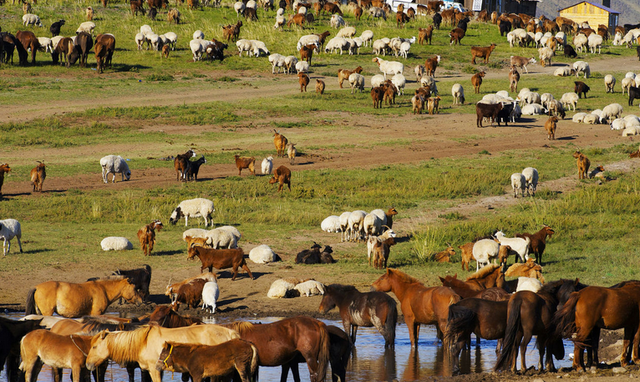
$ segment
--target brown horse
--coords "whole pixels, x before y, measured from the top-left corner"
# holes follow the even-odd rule
[[[4,317],[0,317],[0,372],[6,362],[7,366],[6,375],[8,381],[17,381],[19,372],[18,368],[19,364],[19,353],[20,341],[27,333],[40,328],[42,318],[35,320],[16,321]]]
[[[375,290],[385,292],[392,291],[401,302],[401,308],[405,321],[407,325],[411,342],[413,349],[417,346],[420,324],[435,324],[439,331],[445,330],[447,323],[449,306],[457,302],[461,299],[451,288],[445,287],[426,287],[416,279],[400,271],[392,269],[387,269],[386,273],[373,283],[372,286]]]
[[[635,364],[640,363],[640,356],[638,350],[640,339],[639,319],[640,301],[640,284],[636,282],[630,282],[608,288],[604,287],[589,286],[572,295],[562,308],[556,314],[557,332],[562,333],[565,338],[571,338],[574,342],[574,353],[573,368],[580,368],[585,369],[583,354],[586,347],[590,346],[597,366],[598,354],[599,333],[601,328],[613,330],[623,328],[624,332],[623,351],[620,358],[621,366],[627,366],[632,355]],[[633,348],[630,347],[633,341]]]
[[[126,278],[90,281],[78,284],[54,281],[50,281],[39,284],[29,292],[26,307],[26,314],[41,314],[49,317],[55,313],[68,318],[75,318],[90,315],[94,316],[102,314],[107,310],[108,306],[120,297],[131,303],[142,303],[142,296],[136,289],[135,285],[130,283]]]
[[[299,354],[306,360],[309,369],[311,382],[321,382],[325,380],[326,370],[330,352],[330,340],[326,324],[312,318],[300,316],[281,320],[273,323],[265,324],[254,324],[247,322],[236,322],[225,325],[238,331],[242,339],[247,340],[257,347],[259,356],[259,366],[278,366],[288,363]]]
[[[510,368],[512,372],[516,372],[516,364],[519,347],[521,359],[521,371],[527,371],[525,355],[527,346],[533,335],[537,336],[536,344],[538,348],[540,358],[538,367],[539,371],[544,370],[543,360],[546,352],[545,364],[548,371],[555,371],[553,356],[561,360],[564,356],[564,348],[561,337],[555,334],[557,322],[553,318],[557,306],[565,303],[573,291],[579,290],[586,286],[579,283],[578,279],[572,280],[561,279],[544,285],[537,293],[523,291],[513,294],[508,303],[508,315],[502,351],[495,365],[495,370]]]
[[[495,287],[502,288],[505,283],[504,273],[501,271],[501,267],[499,265],[491,264],[480,269],[480,270],[468,277],[466,281],[457,280],[457,274],[453,276],[439,277],[443,286],[450,287],[459,295],[464,298],[474,297],[478,295],[478,292],[486,289]]]
[[[157,371],[167,370],[190,374],[194,382],[199,382],[208,377],[222,377],[237,371],[242,382],[248,382],[255,379],[258,366],[257,348],[248,342],[240,339],[233,339],[215,346],[183,344],[172,342],[165,343],[157,361],[156,367]]]
[[[156,322],[162,327],[171,328],[190,326],[194,324],[202,324],[202,319],[195,317],[182,316],[170,307],[170,305],[158,305],[150,315],[144,317],[140,317],[141,321]]]
[[[155,325],[142,327],[132,331],[110,333],[106,331],[101,332],[93,337],[86,361],[87,368],[92,370],[107,359],[111,359],[115,362],[121,364],[132,362],[138,362],[141,369],[148,371],[154,382],[161,382],[161,373],[155,367],[165,341],[172,341],[184,343],[207,345],[215,345],[240,337],[236,331],[217,325],[209,324],[178,328],[165,328]]]
[[[360,293],[354,286],[335,284],[325,286],[325,292],[319,307],[319,311],[324,314],[337,306],[340,312],[345,332],[349,335],[352,343],[355,344],[358,326],[369,327],[375,326],[385,340],[385,348],[394,347],[395,337],[395,331],[397,319],[397,309],[395,300],[385,293],[379,292]]]
[[[20,368],[25,374],[25,381],[30,382],[36,382],[43,363],[58,368],[70,368],[72,372],[73,382],[80,382],[81,378],[85,377],[87,373],[85,366],[86,356],[89,350],[92,337],[88,336],[80,336],[76,335],[66,336],[56,334],[44,329],[39,329],[31,332],[24,336],[21,342],[20,351],[22,361]]]

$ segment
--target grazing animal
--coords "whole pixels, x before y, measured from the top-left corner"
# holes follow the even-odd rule
[[[456,45],[460,44],[461,46],[461,39],[465,37],[465,33],[464,29],[460,28],[455,28],[449,33],[450,39],[450,45],[456,44]]]
[[[575,81],[574,92],[577,93],[579,98],[581,98],[583,93],[585,100],[587,97],[587,92],[590,91],[590,87],[583,82],[581,81]]]
[[[589,178],[587,176],[590,165],[590,162],[588,158],[583,154],[579,151],[577,151],[573,153],[573,157],[577,159],[576,163],[578,168],[578,179],[585,179]]]
[[[273,173],[273,177],[269,180],[269,184],[279,183],[278,192],[282,190],[284,184],[286,184],[291,192],[291,171],[287,167],[283,166],[279,166]]]
[[[474,88],[474,92],[477,94],[480,93],[480,87],[482,83],[485,76],[485,73],[486,72],[482,71],[475,74],[471,77],[471,82]]]
[[[472,64],[476,65],[476,61],[475,61],[477,57],[485,59],[485,63],[488,63],[489,58],[493,50],[495,49],[496,45],[497,44],[493,43],[488,47],[477,47],[475,46],[471,47],[472,60]]]
[[[121,173],[121,177],[122,181],[126,180],[130,180],[131,172],[125,160],[120,156],[108,155],[100,159],[100,164],[102,168],[102,178],[104,183],[107,184],[108,182],[108,176],[111,172],[113,174],[112,183],[115,183],[115,177],[117,173]]]
[[[284,157],[285,155],[285,151],[288,144],[288,139],[283,135],[274,129],[274,144],[277,151],[277,156],[280,157]]]
[[[520,79],[520,75],[515,66],[511,66],[511,69],[508,75],[509,77],[510,86],[510,90],[513,92],[517,92],[517,89],[518,83]]]
[[[30,173],[31,181],[33,185],[33,192],[42,192],[42,188],[44,181],[46,177],[46,170],[44,162],[38,161],[38,165],[32,169]]]
[[[477,123],[477,127],[482,127],[482,119],[486,117],[487,118],[491,118],[492,123],[496,121],[498,114],[502,109],[503,107],[502,103],[495,104],[491,104],[477,103],[476,105]],[[498,125],[500,125],[500,121],[498,119]]]
[[[49,28],[52,35],[52,37],[54,37],[60,35],[60,30],[63,25],[65,25],[65,20],[63,19],[60,20],[55,22],[51,24],[50,28]]]
[[[548,139],[549,140],[555,140],[555,134],[557,127],[557,123],[559,120],[556,116],[551,116],[545,123],[545,130],[547,131]]]
[[[289,161],[291,165],[295,164],[295,159],[297,155],[297,151],[294,143],[289,143],[288,147],[287,152],[289,159]]]
[[[208,226],[208,219],[211,219],[211,215],[215,210],[213,202],[210,200],[202,198],[194,198],[196,199],[185,200],[180,203],[172,213],[169,220],[171,224],[176,224],[181,217],[185,217],[185,227],[188,226],[188,217],[202,217],[205,222],[205,227]],[[213,222],[211,222],[212,226]]]
[[[318,94],[323,94],[325,89],[325,85],[324,81],[317,79],[316,82],[316,87],[315,87],[317,95]]]
[[[419,28],[419,35],[418,42],[421,46],[424,42],[427,42],[430,46],[432,43],[432,36],[434,27],[432,25],[426,28]]]
[[[5,219],[0,221],[0,236],[3,240],[3,254],[5,257],[7,253],[10,252],[11,244],[11,240],[15,237],[18,242],[20,253],[24,252],[21,245],[21,226],[18,220],[14,219]]]
[[[239,176],[241,176],[241,173],[242,169],[248,169],[252,175],[255,175],[255,158],[253,157],[240,157],[238,154],[234,155],[236,167],[237,167],[239,172]]]
[[[474,256],[473,255],[473,250],[474,242],[471,242],[457,247],[461,250],[461,260],[462,270],[465,270],[465,266],[466,266],[466,270],[469,271],[469,264],[471,260],[476,260]]]
[[[232,268],[232,281],[235,280],[238,273],[238,268],[241,267],[244,271],[248,273],[249,277],[253,280],[254,278],[250,270],[247,265],[242,248],[232,249],[216,249],[200,247],[193,244],[188,248],[188,259],[193,259],[197,256],[202,263],[201,272],[208,268],[211,273],[213,268],[220,269]]]
[[[91,34],[87,32],[83,31],[78,33],[77,33],[74,46],[67,58],[67,67],[73,64],[80,58],[80,67],[86,67],[89,52],[93,46],[93,40]]]
[[[96,37],[96,42],[94,48],[97,65],[97,69],[98,73],[102,73],[106,66],[111,66],[112,57],[115,50],[115,45],[116,41],[114,36],[111,34],[101,34]]]
[[[155,232],[156,228],[159,232],[163,227],[163,223],[159,220],[155,220],[150,223],[142,227],[137,233],[138,238],[142,249],[145,256],[149,256],[155,244]]]
[[[529,74],[528,73],[527,65],[530,64],[534,64],[537,62],[536,61],[534,57],[528,58],[520,56],[511,56],[510,61],[510,65],[521,69],[524,69],[525,73]]]
[[[2,163],[4,164],[0,164],[0,199],[2,195],[1,189],[2,191],[2,187],[4,180],[5,173],[7,173],[11,171],[11,169],[7,163]]]
[[[196,156],[195,150],[191,149],[183,154],[176,155],[174,159],[174,168],[176,172],[176,180],[180,180],[185,181],[187,180],[186,173],[189,166],[189,158],[195,158]]]

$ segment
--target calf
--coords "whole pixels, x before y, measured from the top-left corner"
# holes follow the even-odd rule
[[[502,103],[495,104],[491,104],[477,103],[476,105],[477,123],[477,127],[482,128],[482,119],[486,117],[487,118],[491,118],[492,123],[496,121],[498,114],[503,107]]]
[[[280,166],[274,171],[272,179],[269,180],[269,184],[275,184],[277,181],[279,184],[278,193],[282,190],[284,184],[286,184],[291,192],[291,172],[288,168],[284,166]]]
[[[488,47],[471,47],[472,60],[472,64],[476,65],[476,61],[475,61],[477,57],[485,59],[485,63],[488,63],[488,60],[493,50],[495,49],[496,45],[497,44],[493,43]]]
[[[255,176],[255,158],[253,157],[240,157],[237,153],[234,157],[236,166],[237,167],[239,172],[239,176],[241,176],[241,173],[242,169],[249,169],[250,173]]]
[[[555,140],[555,133],[557,126],[558,118],[555,116],[551,116],[545,123],[545,129],[547,132],[548,136],[548,140]]]
[[[460,44],[461,46],[461,41],[465,36],[465,32],[463,29],[459,28],[455,28],[449,33],[450,39],[450,45],[456,44],[456,45]]]
[[[418,42],[421,46],[425,41],[430,45],[432,44],[432,35],[434,27],[432,26],[427,27],[429,28],[419,28],[419,35]]]
[[[472,76],[471,81],[472,85],[474,86],[474,90],[476,94],[480,93],[480,87],[483,81],[482,79],[486,76],[484,71],[476,73]]]
[[[251,279],[255,279],[247,265],[242,248],[232,249],[215,249],[199,247],[192,244],[188,250],[188,259],[193,259],[197,256],[202,263],[201,272],[208,268],[211,273],[214,267],[219,270],[223,269],[232,268],[233,275],[231,280],[234,281],[238,273],[238,268],[241,267],[248,274]]]
[[[583,93],[586,100],[587,96],[587,92],[590,91],[590,87],[583,82],[581,81],[575,81],[574,92],[578,94],[578,95],[580,99]]]
[[[298,73],[300,87],[300,91],[302,92],[306,92],[307,91],[307,87],[310,81],[310,80],[307,74],[302,72]]]
[[[636,99],[640,99],[640,88],[632,86],[630,86],[628,90],[629,96],[628,102],[629,106],[633,106],[633,101]]]
[[[111,62],[113,54],[115,50],[115,37],[111,34],[101,34],[96,37],[96,43],[94,48],[97,64],[97,69],[98,73],[102,73],[105,66],[111,66]]]
[[[33,191],[42,192],[43,183],[46,177],[46,171],[44,162],[38,161],[39,164],[34,168],[30,172],[31,181],[33,184]]]

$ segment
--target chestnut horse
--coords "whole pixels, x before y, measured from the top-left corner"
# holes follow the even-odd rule
[[[39,284],[33,289],[29,293],[26,305],[26,314],[41,314],[49,317],[55,313],[68,318],[75,318],[87,315],[97,316],[104,313],[110,304],[121,297],[131,303],[142,303],[142,296],[136,289],[135,285],[130,283],[125,277],[120,279],[96,280],[77,284],[64,282],[50,281]]]
[[[553,356],[561,360],[564,356],[564,348],[561,336],[556,334],[557,321],[553,319],[557,306],[566,303],[571,293],[586,287],[577,280],[560,279],[546,284],[536,293],[528,291],[521,291],[513,294],[508,303],[508,315],[502,351],[495,365],[495,370],[510,368],[512,372],[516,372],[516,364],[519,347],[521,359],[521,370],[526,372],[526,348],[533,335],[537,336],[536,344],[539,352],[539,362],[538,367],[539,371],[543,371],[546,364],[548,372],[556,371],[553,362]],[[542,363],[546,352],[545,364]]]
[[[149,372],[153,382],[161,382],[161,373],[155,367],[165,341],[172,341],[184,343],[207,345],[215,345],[240,337],[236,331],[218,325],[208,324],[177,328],[165,328],[155,325],[142,327],[132,331],[110,333],[106,331],[101,332],[93,337],[86,361],[87,368],[92,370],[106,360],[110,359],[117,363],[122,364],[133,362],[138,362],[140,368]]]
[[[439,277],[443,286],[450,287],[459,295],[463,298],[476,297],[479,291],[494,287],[503,288],[505,284],[505,278],[500,266],[494,264],[490,264],[480,269],[480,270],[468,277],[466,281],[457,280],[457,274],[453,276]]]
[[[302,355],[306,361],[309,369],[311,382],[321,382],[325,380],[327,365],[330,353],[330,340],[326,324],[312,318],[299,316],[267,324],[254,324],[247,322],[235,322],[224,326],[237,330],[240,334],[241,338],[252,343],[258,350],[260,366],[279,366],[290,362],[298,355]]]
[[[638,350],[640,339],[640,282],[628,282],[613,286],[609,288],[592,286],[587,287],[576,293],[572,294],[570,298],[556,314],[557,332],[562,334],[565,338],[571,338],[574,342],[574,351],[573,368],[580,368],[585,369],[583,354],[584,349],[590,346],[596,366],[598,366],[598,349],[600,329],[624,329],[623,351],[620,357],[621,366],[627,366],[632,355],[635,364],[640,363],[640,356]],[[592,360],[589,356],[589,365]]]
[[[40,328],[42,318],[34,320],[17,321],[0,316],[0,372],[6,362],[7,366],[6,375],[8,381],[17,381],[19,372],[18,368],[19,364],[19,347],[20,341],[27,333]]]
[[[186,344],[171,342],[165,342],[156,364],[156,369],[160,371],[165,370],[190,374],[194,382],[202,382],[205,377],[223,377],[237,371],[242,382],[248,382],[255,379],[258,366],[257,348],[248,342],[240,339],[233,339],[215,346]]]
[[[401,302],[401,309],[406,323],[408,327],[412,348],[417,347],[419,332],[419,328],[421,324],[435,324],[438,330],[442,331],[446,328],[448,317],[448,312],[449,306],[458,302],[461,298],[451,288],[445,287],[426,287],[416,279],[400,271],[388,268],[385,274],[373,283],[372,286],[375,290],[385,292],[392,291]]]
[[[354,286],[347,285],[333,284],[325,287],[325,292],[319,307],[319,311],[324,314],[337,306],[341,316],[345,332],[349,335],[352,343],[355,344],[356,340],[356,334],[359,326],[368,327],[375,326],[385,340],[385,348],[394,347],[395,337],[395,331],[397,319],[397,309],[395,300],[385,293],[379,292],[360,293]]]

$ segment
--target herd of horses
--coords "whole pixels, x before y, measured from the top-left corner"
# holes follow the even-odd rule
[[[126,367],[132,382],[135,368],[143,370],[143,381],[161,382],[163,370],[182,372],[184,382],[191,376],[195,382],[207,377],[216,378],[233,375],[235,380],[247,382],[257,378],[257,366],[281,366],[283,382],[291,369],[295,382],[300,380],[298,364],[306,362],[311,382],[324,381],[330,364],[332,381],[346,381],[346,368],[356,342],[358,326],[375,327],[385,339],[385,348],[394,349],[398,313],[396,302],[387,292],[391,292],[396,296],[409,333],[412,349],[417,349],[420,325],[435,325],[444,350],[455,371],[461,352],[471,346],[471,333],[477,339],[498,340],[496,370],[517,372],[517,359],[520,354],[521,372],[526,370],[526,348],[534,335],[539,355],[538,370],[555,371],[553,358],[562,359],[564,355],[563,337],[574,341],[573,367],[577,369],[599,365],[598,348],[601,329],[624,329],[623,351],[619,359],[622,366],[640,362],[640,281],[628,281],[610,287],[588,286],[576,280],[562,279],[544,284],[538,292],[524,291],[510,293],[500,266],[489,265],[464,281],[450,276],[441,279],[443,286],[426,286],[416,278],[397,270],[389,269],[372,284],[373,291],[362,293],[352,286],[336,284],[326,286],[318,311],[325,313],[337,307],[343,322],[344,330],[309,317],[300,316],[264,324],[240,321],[222,325],[204,324],[198,318],[182,316],[168,306],[160,305],[151,313],[135,319],[122,319],[100,316],[113,300],[122,297],[131,302],[140,302],[144,293],[129,280],[96,280],[87,288],[50,282],[38,285],[29,297],[28,307],[46,316],[31,320],[18,321],[0,317],[0,365],[5,365],[8,382],[35,382],[43,364],[51,365],[55,382],[61,381],[61,368],[71,368],[73,382],[85,381],[92,370],[96,382],[104,382],[104,375],[109,359]],[[50,319],[53,312],[70,317],[86,316],[79,320],[64,318]]]

